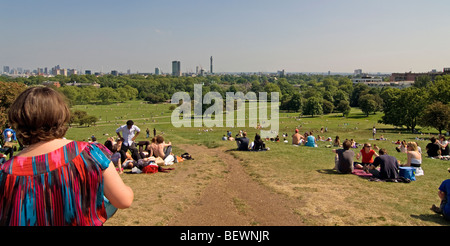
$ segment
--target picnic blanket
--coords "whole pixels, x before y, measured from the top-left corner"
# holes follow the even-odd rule
[[[369,181],[382,182],[386,182],[405,183],[409,183],[412,181],[408,179],[403,177],[399,177],[398,179],[387,179],[385,180],[376,178],[370,173],[366,173],[364,170],[355,168],[353,172],[351,173],[353,174],[363,178],[367,178]]]
[[[363,177],[369,178],[373,176],[371,173],[366,173],[363,169],[359,169],[355,168],[353,172],[351,173],[358,176]]]

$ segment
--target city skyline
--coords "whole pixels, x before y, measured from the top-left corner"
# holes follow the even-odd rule
[[[0,17],[2,36],[0,43],[0,66],[20,67],[31,69],[60,65],[65,68],[109,72],[113,70],[151,73],[157,68],[170,74],[172,61],[181,61],[181,72],[195,72],[198,66],[210,70],[210,56],[214,57],[214,73],[241,72],[275,72],[281,70],[294,73],[311,72],[353,73],[356,68],[369,73],[425,72],[450,66],[450,50],[446,47],[450,36],[445,30],[450,19],[446,12],[449,2],[436,0],[426,2],[417,0],[377,1],[269,1],[229,1],[225,2],[207,1],[79,1],[75,4],[68,1],[28,1],[20,0],[2,3],[6,11]]]

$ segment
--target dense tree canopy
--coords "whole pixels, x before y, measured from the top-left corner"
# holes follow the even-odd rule
[[[312,116],[337,112],[347,116],[350,111],[350,107],[359,107],[367,115],[380,111],[384,112],[381,122],[407,128],[413,131],[420,124],[432,126],[429,122],[422,121],[420,117],[428,105],[437,102],[448,105],[450,101],[450,75],[436,76],[433,81],[427,77],[420,77],[413,87],[402,89],[386,87],[382,88],[373,88],[361,83],[353,85],[350,76],[306,74],[289,74],[281,77],[272,75],[254,74],[242,74],[238,75],[218,75],[191,77],[180,77],[151,75],[147,76],[139,75],[123,75],[119,76],[107,75],[102,76],[86,75],[57,76],[49,78],[41,76],[32,76],[28,78],[12,78],[5,76],[0,77],[2,89],[0,93],[2,112],[6,112],[7,104],[12,100],[4,98],[10,91],[15,95],[27,86],[39,85],[46,81],[57,81],[62,85],[58,89],[66,96],[72,105],[81,104],[106,104],[138,99],[154,103],[169,101],[175,92],[187,92],[193,99],[194,84],[202,84],[203,94],[210,91],[217,92],[225,99],[227,92],[255,92],[257,96],[262,92],[267,92],[269,101],[271,92],[280,92],[280,109],[297,112]],[[73,86],[73,82],[77,83],[83,86]]]

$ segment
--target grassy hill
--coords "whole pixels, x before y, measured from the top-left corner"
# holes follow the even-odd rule
[[[322,135],[333,139],[337,136],[343,139],[354,139],[358,144],[369,142],[385,149],[403,163],[407,161],[406,154],[396,152],[394,142],[398,140],[416,141],[424,152],[429,137],[437,132],[427,129],[421,129],[426,135],[412,134],[404,129],[397,129],[391,126],[379,124],[381,113],[366,117],[359,109],[353,108],[349,116],[345,119],[339,114],[311,117],[299,117],[299,113],[290,113],[280,112],[280,142],[265,141],[270,151],[254,153],[229,151],[233,156],[241,161],[246,173],[266,187],[287,197],[302,200],[304,205],[293,212],[303,217],[305,225],[450,225],[441,218],[433,214],[429,209],[433,203],[438,204],[437,190],[441,182],[450,177],[447,170],[450,166],[448,161],[437,160],[424,157],[422,166],[426,175],[417,177],[417,181],[409,183],[370,182],[355,175],[338,175],[332,169],[334,165],[334,156],[328,142],[318,140],[318,148],[300,147],[291,145],[291,136],[297,126],[301,133],[313,131],[315,136]],[[229,150],[236,148],[235,142],[223,141],[220,139],[229,129],[234,136],[240,130],[246,131],[251,140],[260,131],[252,127],[232,128],[220,127],[208,128],[204,127],[176,128],[172,126],[170,117],[172,112],[169,108],[172,104],[160,104],[154,105],[139,101],[133,101],[124,103],[109,105],[101,105],[75,106],[74,109],[82,110],[96,116],[100,119],[94,127],[71,127],[66,135],[67,139],[86,140],[94,134],[102,144],[110,136],[115,136],[115,129],[131,118],[142,131],[137,140],[146,140],[145,131],[149,127],[151,134],[154,128],[174,145],[174,154],[182,154],[181,144],[203,145],[209,148],[222,148]],[[163,182],[171,176],[156,175],[143,178],[139,175],[124,175],[124,180],[130,184],[137,194],[146,194],[142,187],[147,187],[140,182],[151,184],[156,181]],[[371,140],[373,125],[377,128],[377,137],[383,135],[387,141]],[[126,225],[131,218],[122,218],[120,213],[112,219]],[[288,143],[283,142],[282,133],[288,133]],[[320,128],[327,128],[328,132],[320,133]],[[211,166],[218,164],[211,162]]]

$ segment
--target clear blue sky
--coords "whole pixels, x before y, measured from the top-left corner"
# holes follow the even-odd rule
[[[52,67],[59,64],[63,67],[106,72],[113,70],[138,72],[154,72],[154,67],[160,67],[165,72],[171,72],[171,60],[180,60],[183,72],[194,71],[197,65],[209,70],[209,57],[214,56],[215,72],[272,72],[283,69],[289,72],[351,72],[359,68],[366,72],[424,72],[450,66],[450,0],[376,0],[372,1],[362,0],[281,0],[277,1],[257,0],[230,0],[226,1],[208,0],[142,0],[118,1],[114,0],[92,1],[45,0],[41,1],[16,0],[12,1],[0,0],[0,66],[22,67],[32,69],[39,67]]]

